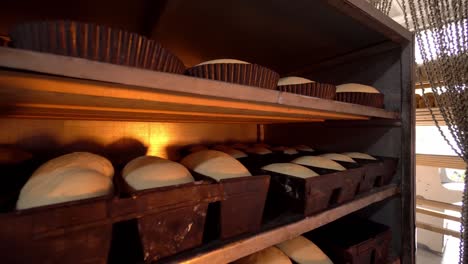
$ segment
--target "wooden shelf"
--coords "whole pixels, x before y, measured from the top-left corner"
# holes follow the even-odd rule
[[[157,72],[103,63],[78,58],[7,48],[0,48],[0,67],[4,68],[0,73],[1,97],[0,101],[4,116],[11,117],[38,118],[55,118],[105,120],[179,121],[184,122],[241,122],[264,123],[289,122],[310,122],[328,120],[366,120],[370,118],[398,119],[398,113],[375,108],[304,96],[288,93],[167,73]]]
[[[435,126],[435,123],[431,114],[428,108],[417,108],[416,111],[416,125],[421,126]],[[437,108],[431,108],[431,109],[436,117],[437,121],[438,121],[439,125],[445,125],[445,121],[441,113],[439,108],[435,107]]]
[[[361,209],[370,205],[394,196],[399,193],[399,187],[392,185],[374,191],[370,193],[338,207],[329,210],[284,226],[278,227],[268,231],[263,232],[254,236],[243,239],[222,245],[213,249],[192,254],[188,253],[186,256],[177,258],[174,262],[181,263],[199,264],[206,263],[228,263],[284,241],[298,236],[309,231],[334,221],[344,216]],[[173,262],[172,258],[169,262]]]
[[[415,160],[416,165],[427,166],[442,168],[450,168],[459,169],[461,170],[466,169],[466,165],[462,158],[458,157],[459,156],[440,155],[420,154],[416,154],[416,162]]]

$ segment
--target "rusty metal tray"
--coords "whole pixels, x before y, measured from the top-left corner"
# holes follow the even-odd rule
[[[208,212],[207,227],[210,227],[206,230],[205,241],[217,239],[228,239],[243,234],[254,233],[260,230],[263,215],[263,211],[270,182],[270,176],[265,175],[259,176],[251,176],[220,180],[219,184],[223,192],[223,197],[221,201],[210,205]],[[212,178],[192,172],[196,179],[210,179]]]
[[[283,174],[264,171],[271,175],[271,185],[267,207],[271,215],[280,214],[278,210],[282,210],[290,208],[306,216],[322,211],[331,206],[337,205],[353,199],[359,191],[359,187],[364,172],[362,168],[349,169],[345,171],[336,171],[312,167],[308,167],[321,175],[305,179]]]
[[[0,257],[3,263],[107,263],[108,252],[110,245],[112,230],[112,223],[109,217],[109,204],[112,195],[70,202],[10,212],[0,215]]]
[[[351,264],[372,264],[387,263],[390,244],[391,242],[391,232],[390,227],[364,219],[356,218],[345,218],[332,223],[314,231],[307,233],[306,236],[317,244],[331,259],[333,263],[340,264],[348,263]]]
[[[112,202],[111,217],[117,222],[128,222],[124,224],[116,224],[114,229],[113,250],[113,258],[123,253],[119,260],[127,258],[129,253],[117,250],[122,244],[128,246],[128,236],[138,236],[141,247],[132,250],[140,249],[144,252],[132,253],[137,256],[142,256],[145,261],[155,261],[161,258],[201,245],[203,236],[208,206],[211,202],[219,201],[222,197],[221,186],[205,181],[199,181],[185,184],[141,190],[135,190],[124,181],[122,177],[118,177],[118,185],[120,189],[120,196]],[[129,230],[135,231],[139,235],[131,234]]]
[[[362,165],[365,171],[364,179],[361,185],[361,192],[368,191],[375,187],[379,187],[390,184],[395,174],[398,163],[398,158],[376,156],[377,160],[376,161],[359,159],[354,159],[358,164]]]

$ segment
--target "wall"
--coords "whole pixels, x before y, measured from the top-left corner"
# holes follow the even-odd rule
[[[425,166],[416,166],[416,195],[420,195],[427,199],[441,201],[441,202],[452,203],[460,202],[462,199],[462,192],[449,190],[443,187],[441,183],[441,178],[439,172],[440,168]],[[443,240],[443,236],[444,235],[421,229],[417,229],[417,240],[418,244],[421,244],[436,252],[443,252],[443,248],[444,244]],[[437,218],[430,216],[419,214],[416,215],[416,220],[422,222],[431,224],[439,227],[443,227],[443,219]],[[437,210],[434,207],[430,209]]]
[[[111,155],[135,150],[139,155],[148,154],[176,160],[180,158],[179,153],[180,148],[186,145],[193,144],[217,143],[241,141],[248,142],[256,142],[257,128],[255,124],[223,124],[177,123],[129,122],[105,121],[61,120],[19,119],[0,119],[0,145],[16,145],[41,157],[53,156],[64,152],[84,150],[100,153],[104,152]]]

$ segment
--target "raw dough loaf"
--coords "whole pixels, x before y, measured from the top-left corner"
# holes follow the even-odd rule
[[[344,152],[346,153],[342,153],[342,154],[355,159],[375,160],[377,160],[376,158],[372,156],[365,153],[355,152]]]
[[[274,163],[266,166],[262,167],[263,170],[279,173],[293,176],[302,178],[306,178],[318,176],[319,175],[312,170],[303,166],[297,164],[291,163]]]
[[[186,150],[190,153],[196,152],[199,151],[208,149],[209,148],[203,145],[194,145],[192,146],[191,146]]]
[[[123,169],[122,175],[126,182],[133,188],[137,190],[168,186],[193,182],[194,179],[188,170],[182,165],[176,162],[153,156],[141,156],[130,161]]]
[[[215,150],[221,151],[237,159],[247,157],[247,154],[241,151],[227,146],[221,145],[218,145],[213,147],[214,151]]]
[[[233,264],[292,264],[291,260],[285,255],[282,251],[275,247],[270,247],[265,249],[233,262]]]
[[[353,163],[357,163],[350,157],[342,154],[332,153],[329,153],[320,155],[319,156],[330,159],[335,161],[339,161]]]
[[[190,154],[183,159],[182,159],[181,163],[188,168],[198,173],[212,178],[218,181],[224,179],[248,176],[251,176],[250,172],[237,160],[226,153],[214,150],[204,150]]]
[[[314,152],[315,150],[310,147],[306,145],[297,145],[293,147],[295,148],[295,149],[300,151],[307,152]]]
[[[206,61],[196,65],[197,66],[199,66],[209,64],[250,64],[249,62],[241,61],[242,60],[230,59],[218,59],[214,60]]]
[[[380,93],[377,89],[371,86],[354,83],[350,83],[346,84],[338,85],[336,88],[336,93],[351,92],[370,93]]]
[[[270,145],[265,143],[256,143],[251,146],[256,147],[270,148]]]
[[[273,152],[265,147],[258,146],[256,147],[252,147],[245,150],[248,153],[254,154],[261,155],[271,154]]]
[[[112,178],[114,174],[114,170],[112,165],[110,161],[103,157],[92,153],[86,152],[73,152],[50,160],[42,165],[35,171],[31,177],[37,177],[45,175],[48,175],[57,171],[64,171],[70,168],[80,168],[94,170],[99,173],[110,178]]]
[[[286,77],[279,79],[278,84],[278,86],[291,85],[303,84],[310,83],[314,83],[314,81],[304,78],[300,77],[293,76],[289,77]]]
[[[109,194],[112,189],[112,178],[104,175],[92,169],[76,167],[68,167],[67,169],[61,170],[55,170],[46,175],[42,173],[40,177],[34,177],[30,178],[21,191],[16,205],[17,209],[23,209],[54,204],[102,196]]]
[[[298,154],[298,152],[295,148],[280,146],[279,147],[275,147],[271,149],[274,151],[282,152],[283,154],[292,155]]]
[[[333,262],[323,253],[321,249],[312,242],[304,237],[300,236],[277,245],[275,245],[289,257],[296,262],[300,264],[333,264]]]
[[[235,143],[231,145],[231,147],[237,149],[244,150],[248,148],[248,145],[243,143]]]
[[[293,160],[292,162],[298,164],[307,166],[311,166],[319,168],[329,169],[333,170],[342,171],[346,170],[343,166],[334,161],[330,159],[318,156],[304,156]]]

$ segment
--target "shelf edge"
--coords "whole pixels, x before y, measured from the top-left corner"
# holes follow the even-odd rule
[[[0,47],[0,67],[37,72],[69,78],[71,82],[77,82],[77,79],[100,82],[104,84],[113,84],[146,88],[155,92],[179,93],[200,98],[218,98],[229,101],[238,101],[294,109],[300,109],[310,111],[320,111],[325,114],[332,114],[354,116],[359,119],[370,117],[376,117],[390,119],[395,119],[399,118],[399,113],[376,108],[317,98],[241,85],[160,72],[151,71],[142,69],[110,64],[78,58],[31,51]]]
[[[177,260],[177,263],[195,264],[212,263],[226,263],[231,262],[266,248],[277,244],[329,223],[358,210],[396,195],[399,193],[399,188],[395,185],[391,185],[352,201],[340,206],[313,216],[308,217],[304,219],[285,226],[279,227],[239,241],[233,242],[216,249],[209,252],[184,259]]]

